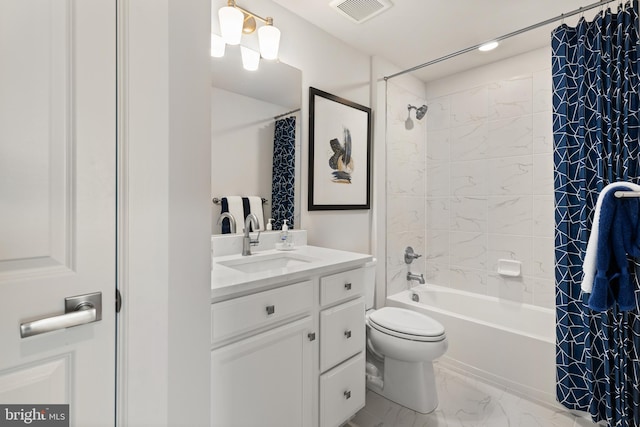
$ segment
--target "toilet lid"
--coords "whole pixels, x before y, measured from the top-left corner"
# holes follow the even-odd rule
[[[375,311],[369,315],[369,320],[373,323],[385,329],[405,335],[420,337],[440,337],[445,334],[445,330],[442,324],[435,320],[423,314],[406,309],[394,307],[384,307]]]

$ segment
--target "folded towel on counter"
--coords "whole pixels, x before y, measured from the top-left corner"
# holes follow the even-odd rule
[[[581,288],[584,293],[591,293],[596,272],[596,262],[598,250],[598,241],[600,217],[600,212],[603,199],[612,188],[623,186],[624,188],[619,190],[630,191],[640,191],[640,185],[628,182],[617,182],[605,186],[599,195],[597,200],[592,223],[592,227],[589,238],[583,263],[583,278],[581,284]]]
[[[221,197],[221,213],[228,212],[233,216],[236,222],[236,234],[242,234],[244,230],[244,223],[247,216],[251,213],[255,214],[258,220],[258,228],[251,227],[250,231],[264,231],[264,219],[263,206],[261,197],[255,196],[246,197],[236,196]],[[222,234],[231,234],[230,220],[225,218],[222,222]]]
[[[635,291],[629,275],[627,255],[634,257],[640,256],[640,199],[636,198],[619,199],[615,197],[615,191],[628,191],[629,187],[625,185],[618,185],[611,188],[602,197],[598,226],[598,233],[596,263],[596,271],[591,294],[588,301],[589,307],[596,311],[604,311],[610,308],[616,303],[621,311],[633,310],[636,306]]]

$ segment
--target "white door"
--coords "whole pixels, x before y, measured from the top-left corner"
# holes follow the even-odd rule
[[[115,425],[115,331],[116,139],[116,0],[0,0],[0,405],[13,404],[30,405],[69,404],[71,426]],[[80,312],[58,320],[82,323],[102,314],[100,320],[27,337],[23,336],[57,326],[50,323],[27,325],[32,321],[65,314],[65,298],[101,292],[101,314],[85,305]],[[0,410],[0,425],[5,412]],[[79,310],[76,303],[69,310]]]

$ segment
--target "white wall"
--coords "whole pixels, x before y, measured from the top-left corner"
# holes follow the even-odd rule
[[[211,204],[209,198],[210,175],[209,2],[201,0],[121,1],[119,12],[121,67],[118,84],[121,88],[119,119],[120,172],[119,221],[119,282],[124,300],[119,332],[123,345],[119,367],[120,424],[134,426],[209,425],[210,285],[210,230]]]
[[[427,130],[426,269],[429,282],[550,308],[554,307],[553,178],[550,49],[544,48],[432,82],[427,85]],[[496,274],[498,258],[522,261],[522,277],[510,278]]]

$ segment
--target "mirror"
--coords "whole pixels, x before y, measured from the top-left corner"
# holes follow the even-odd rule
[[[242,68],[239,46],[227,46],[225,56],[221,58],[211,58],[212,80],[211,100],[212,128],[212,155],[211,198],[221,199],[226,196],[259,196],[266,200],[263,207],[265,225],[269,218],[274,218],[277,214],[272,212],[272,182],[274,139],[277,118],[295,117],[295,178],[293,228],[298,228],[300,217],[300,161],[302,80],[301,71],[282,62],[261,60],[258,71],[247,71]],[[221,212],[221,204],[213,204],[212,234],[221,234],[221,225],[217,223]],[[241,219],[236,218],[237,232],[242,232]]]

